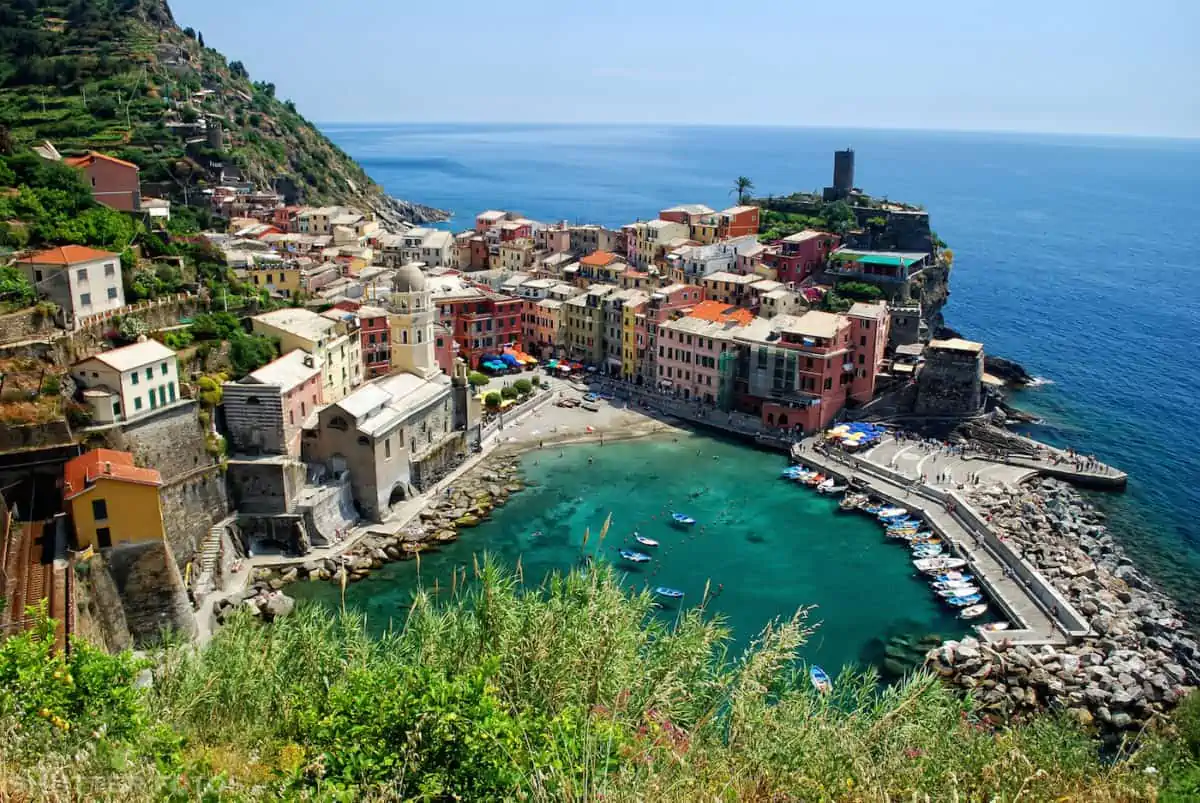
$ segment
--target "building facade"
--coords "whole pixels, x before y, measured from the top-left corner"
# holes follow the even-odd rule
[[[76,363],[70,373],[81,390],[83,399],[91,411],[93,424],[101,425],[134,420],[179,401],[178,364],[175,351],[153,340],[146,341],[101,353]]]
[[[105,549],[115,546],[164,540],[164,529],[160,493],[162,478],[158,470],[136,467],[131,453],[106,449],[94,449],[70,460],[64,466],[63,498],[72,522],[77,549]]]
[[[321,370],[312,355],[300,350],[293,350],[240,380],[223,384],[222,405],[233,451],[239,453],[299,456],[301,431],[306,418],[320,407],[322,400]]]
[[[358,320],[354,314],[343,310],[330,310],[332,317],[300,308],[286,308],[255,316],[252,320],[253,331],[258,334],[276,338],[280,341],[280,350],[284,353],[298,349],[311,354],[322,372],[322,399],[327,403],[343,398],[363,381],[363,362]]]
[[[34,286],[38,295],[54,302],[63,310],[69,328],[78,328],[86,317],[118,310],[125,306],[119,255],[82,246],[68,245],[44,250],[18,261],[18,266]]]

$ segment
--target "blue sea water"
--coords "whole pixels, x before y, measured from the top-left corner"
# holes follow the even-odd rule
[[[944,311],[948,324],[1054,383],[1019,394],[1018,402],[1046,418],[1035,434],[1119,465],[1132,475],[1127,494],[1098,498],[1133,557],[1189,608],[1194,622],[1200,622],[1200,531],[1200,430],[1195,409],[1200,370],[1200,141],[971,133],[742,127],[481,125],[329,125],[321,127],[393,195],[453,210],[457,229],[485,208],[512,209],[544,221],[562,219],[620,225],[676,203],[701,202],[719,208],[732,202],[731,183],[739,174],[753,178],[758,195],[817,189],[830,182],[833,150],[851,146],[857,151],[856,183],[869,193],[924,204],[935,229],[956,253],[951,300]]]

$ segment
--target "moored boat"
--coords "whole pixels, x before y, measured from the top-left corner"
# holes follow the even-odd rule
[[[617,551],[620,557],[626,560],[636,563],[644,563],[652,560],[651,556],[645,553],[634,550],[621,548]]]
[[[639,533],[635,532],[634,535],[635,540],[640,544],[647,547],[658,547],[660,542],[655,539],[643,536]]]
[[[944,600],[950,605],[956,607],[967,607],[975,605],[982,600],[982,596],[977,593],[968,595],[951,597]]]
[[[1000,621],[977,625],[975,629],[980,633],[995,632],[1003,631],[1008,629],[1010,625],[1007,621]],[[966,610],[962,611],[965,615]]]
[[[834,494],[844,492],[849,486],[845,484],[838,484],[835,478],[827,478],[817,486],[817,492],[824,494]]]
[[[671,514],[672,523],[682,526],[691,526],[697,523],[695,519],[685,514],[676,512]]]
[[[810,667],[810,680],[815,689],[822,694],[832,691],[832,681],[827,673],[819,666],[814,665]]]
[[[817,486],[826,479],[825,475],[817,473],[819,474],[813,474],[801,480],[801,482],[807,486],[811,486],[813,487]]]
[[[882,521],[907,517],[908,511],[900,507],[884,507],[875,514]]]
[[[919,571],[925,573],[941,573],[950,570],[961,569],[967,565],[966,559],[945,556],[933,557],[935,558],[918,559],[913,561],[914,567]]]
[[[684,596],[684,592],[670,587],[660,586],[654,588],[653,591],[655,595],[671,599],[679,599]]]
[[[960,618],[967,619],[977,618],[987,611],[987,604],[978,604],[964,608],[959,614]]]
[[[958,581],[970,581],[974,579],[971,574],[958,571],[949,571],[934,578],[936,581],[944,583],[952,583]]]
[[[976,595],[980,590],[977,586],[969,585],[967,586],[955,587],[947,589],[935,589],[935,593],[939,596],[947,599],[955,597]]]

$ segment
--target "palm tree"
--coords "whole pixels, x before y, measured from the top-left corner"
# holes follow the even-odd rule
[[[738,176],[735,181],[735,188],[730,192],[736,193],[740,204],[747,200],[748,192],[755,187],[751,179],[745,176]]]

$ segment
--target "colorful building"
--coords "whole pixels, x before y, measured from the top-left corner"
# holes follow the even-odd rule
[[[457,275],[434,276],[429,276],[426,280],[432,294],[432,302],[438,313],[438,320],[450,331],[457,346],[457,355],[472,368],[477,368],[483,356],[496,353],[504,347],[521,341],[521,317],[524,299],[504,295]]]
[[[253,331],[258,334],[279,339],[281,352],[285,353],[297,349],[310,353],[322,372],[322,399],[326,404],[342,399],[363,381],[363,363],[358,321],[353,314],[344,311],[334,319],[302,308],[286,308],[255,316],[252,320]]]
[[[63,160],[66,165],[81,170],[96,202],[117,210],[127,212],[141,212],[141,202],[139,168],[136,164],[93,151],[86,155],[78,157],[69,157]]]
[[[344,300],[334,304],[334,309],[352,313],[358,318],[364,374],[365,379],[369,379],[384,375],[390,371],[391,355],[391,345],[389,315],[388,311],[380,307],[366,306],[356,300]]]
[[[740,274],[724,271],[720,271],[703,277],[700,281],[706,300],[714,300],[730,306],[741,306],[749,308],[753,307],[750,286],[762,280],[760,276]]]
[[[106,449],[95,449],[72,459],[64,465],[63,498],[74,528],[77,549],[106,549],[114,546],[164,540],[164,531],[160,493],[162,478],[157,470],[135,466],[131,453]]]
[[[584,292],[566,301],[564,305],[563,318],[564,337],[568,358],[594,366],[599,366],[605,358],[604,337],[605,315],[604,300],[608,295],[617,291],[616,286],[596,284],[590,287]]]
[[[64,311],[69,327],[78,328],[86,317],[112,312],[123,307],[125,303],[119,255],[78,245],[65,245],[38,252],[18,261],[17,266],[29,279],[38,295],[54,301]]]
[[[740,253],[754,249],[758,246],[757,239],[751,235],[706,245],[690,245],[672,250],[666,257],[666,264],[669,275],[674,282],[699,284],[704,277],[719,272],[731,272],[735,266]]]
[[[740,205],[723,210],[718,216],[719,226],[719,237],[723,239],[740,237],[748,235],[757,235],[760,227],[760,211],[757,206]]]
[[[784,238],[776,243],[763,254],[762,263],[775,271],[774,279],[786,283],[800,283],[822,267],[831,251],[837,245],[839,238],[834,234],[811,230],[804,230]]]
[[[522,271],[532,266],[534,261],[534,242],[530,239],[525,238],[508,241],[502,241],[499,247],[499,266],[501,270],[510,271]]]
[[[713,301],[705,301],[694,307],[687,315],[658,325],[656,386],[688,400],[695,400],[729,409],[733,396],[737,359],[736,336],[755,319],[750,311]]]
[[[254,454],[258,453],[300,456],[301,432],[305,419],[322,405],[322,386],[321,367],[310,354],[297,348],[237,381],[223,384],[222,403],[227,429],[234,452]]]
[[[606,251],[595,251],[580,259],[578,263],[579,267],[577,279],[587,284],[600,283],[617,284],[628,267],[624,261],[614,253]]]

